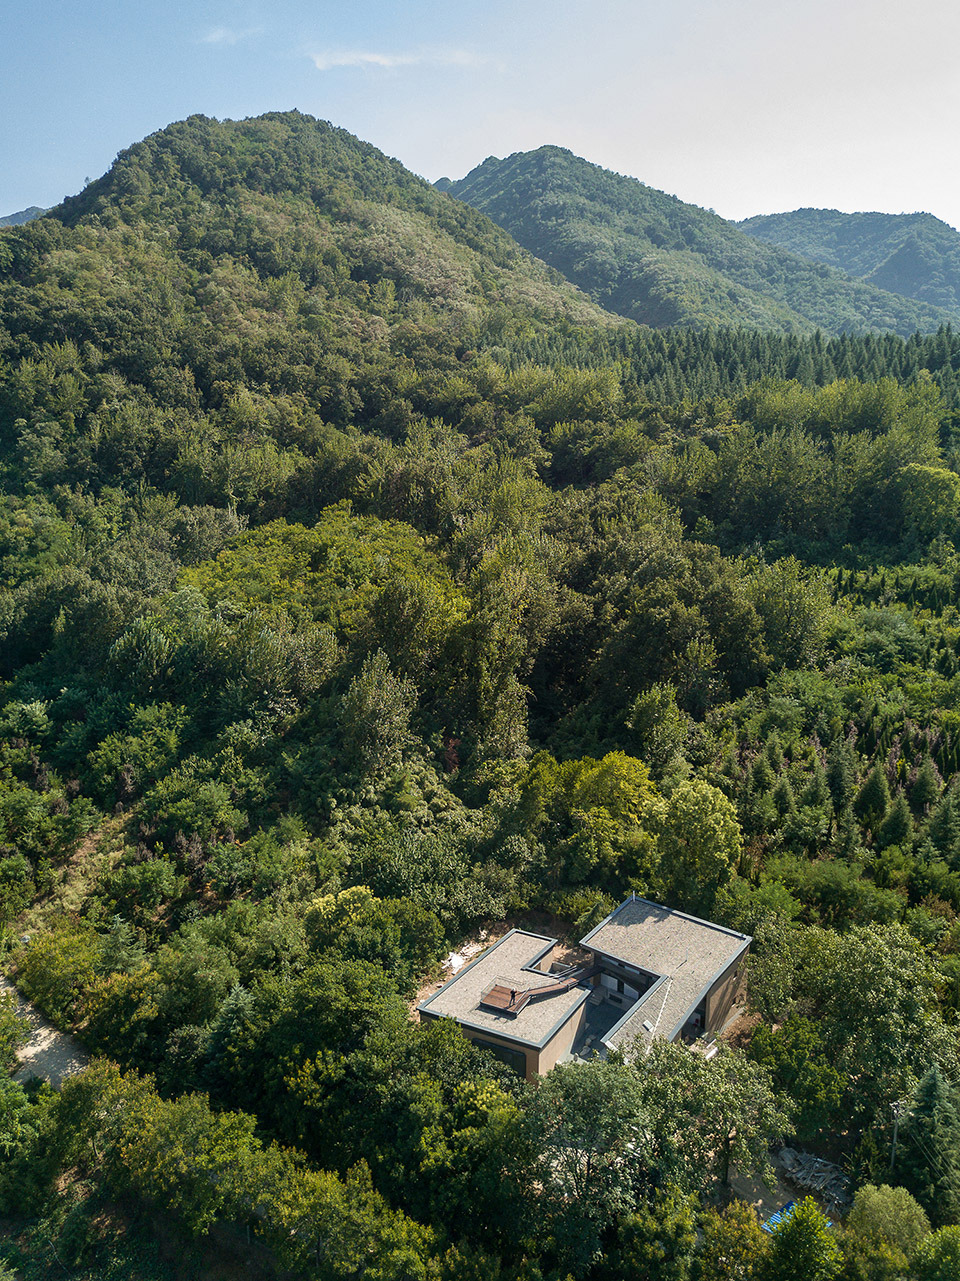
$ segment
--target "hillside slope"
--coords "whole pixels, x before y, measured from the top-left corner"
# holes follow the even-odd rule
[[[42,214],[46,211],[38,206],[31,206],[23,210],[18,211],[8,215],[0,216],[0,227],[15,226],[22,225],[44,215]]]
[[[886,292],[775,246],[763,244],[716,215],[586,161],[561,148],[550,146],[500,159],[491,157],[459,181],[441,184],[451,194],[489,215],[528,249],[559,270],[608,309],[651,326],[725,324],[803,332],[819,329],[832,333],[894,330],[902,334],[931,331],[960,314]]]
[[[0,232],[0,459],[19,483],[34,464],[46,481],[56,483],[83,452],[90,463],[89,431],[100,443],[95,452],[113,470],[120,455],[136,455],[154,483],[177,468],[157,442],[176,431],[184,458],[199,446],[169,415],[226,414],[238,394],[256,398],[242,413],[247,441],[278,437],[305,450],[302,419],[344,425],[378,417],[390,402],[394,416],[407,412],[401,385],[414,379],[417,360],[456,367],[461,354],[480,346],[508,346],[515,338],[560,337],[585,325],[598,334],[622,326],[483,215],[449,198],[351,134],[295,112],[236,122],[194,117],[170,126],[121,153],[107,174],[38,220]],[[26,437],[16,434],[19,421],[43,423],[41,457],[25,465]],[[215,426],[218,453],[237,433],[227,421]],[[123,421],[119,406],[136,404],[137,425]],[[104,450],[104,414],[117,438]],[[21,372],[44,359],[42,378]],[[63,381],[70,389],[65,398],[51,388]]]
[[[835,210],[805,208],[786,213],[752,217],[736,224],[741,230],[761,241],[778,246],[839,269],[881,288],[942,308],[960,310],[960,232],[929,213],[894,214],[870,212],[848,214]]]
[[[492,306],[505,305],[554,320],[602,321],[600,311],[556,274],[534,260],[488,219],[449,201],[399,163],[345,131],[294,111],[239,121],[218,121],[198,116],[171,125],[121,153],[107,174],[51,212],[65,226],[157,224],[176,231],[175,248],[181,258],[201,268],[227,255],[254,268],[262,278],[279,278],[294,271],[308,290],[318,288],[363,312],[384,312],[373,287],[392,282],[400,311],[450,326],[475,321]]]

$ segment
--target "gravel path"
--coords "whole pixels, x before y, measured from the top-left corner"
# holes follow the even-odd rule
[[[9,991],[15,996],[21,1013],[27,1017],[31,1029],[30,1041],[17,1053],[20,1066],[13,1079],[23,1082],[35,1077],[45,1080],[55,1088],[59,1088],[65,1078],[83,1069],[89,1062],[89,1055],[74,1037],[57,1029],[33,1006],[22,997],[8,979],[0,974],[0,991]]]

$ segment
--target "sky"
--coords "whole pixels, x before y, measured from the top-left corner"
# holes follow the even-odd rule
[[[553,144],[732,219],[808,206],[896,213],[924,210],[960,229],[960,174],[956,163],[960,121],[960,4],[951,0],[731,0],[317,0],[30,0],[29,4],[0,0],[4,13],[0,60],[0,214],[56,203],[106,171],[119,151],[177,119],[195,113],[231,119],[295,108],[350,130],[430,180],[461,177],[484,159]]]

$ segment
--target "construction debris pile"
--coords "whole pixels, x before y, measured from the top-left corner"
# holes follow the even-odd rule
[[[850,1205],[852,1198],[849,1179],[837,1165],[824,1159],[786,1147],[778,1153],[778,1159],[786,1178],[792,1183],[808,1191],[842,1211]]]

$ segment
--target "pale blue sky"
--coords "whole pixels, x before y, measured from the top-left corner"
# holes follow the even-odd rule
[[[106,170],[119,150],[172,121],[196,112],[223,118],[296,108],[347,128],[429,178],[461,176],[486,157],[553,143],[732,218],[808,205],[896,212],[924,209],[960,227],[960,179],[955,165],[960,122],[960,5],[956,0],[879,0],[567,0],[195,0],[195,4],[133,0],[3,0],[3,39],[0,48],[0,213],[56,202]]]

